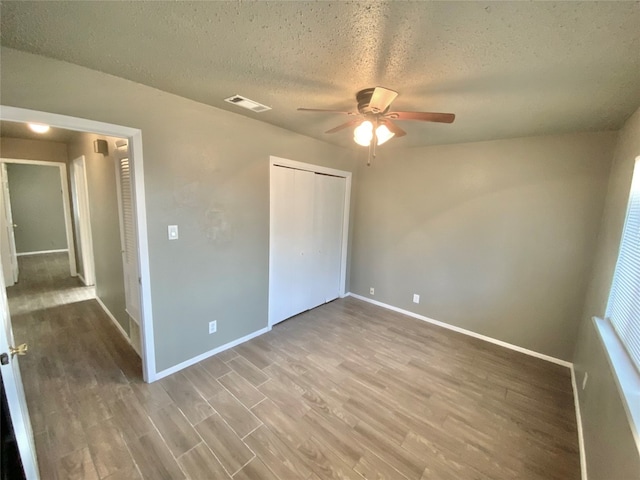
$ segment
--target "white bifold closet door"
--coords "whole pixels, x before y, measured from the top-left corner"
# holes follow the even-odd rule
[[[270,317],[273,324],[337,298],[340,293],[344,204],[346,184],[345,178],[315,173],[308,171],[276,166],[272,170],[271,262],[269,295]]]

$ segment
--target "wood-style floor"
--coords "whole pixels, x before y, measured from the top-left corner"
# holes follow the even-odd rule
[[[21,257],[21,285],[8,289],[16,340],[29,342],[30,354],[20,359],[43,479],[266,479],[434,479],[439,480],[492,479],[571,480],[580,478],[578,443],[570,377],[568,369],[454,333],[351,298],[338,300],[281,323],[271,332],[150,385],[142,382],[140,360],[86,290],[67,276],[64,256]]]

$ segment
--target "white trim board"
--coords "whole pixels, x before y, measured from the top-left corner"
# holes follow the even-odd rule
[[[243,337],[237,339],[204,353],[159,372],[156,375],[156,381],[179,371],[202,361],[214,355],[248,341],[270,331],[273,327],[269,326],[253,332]]]
[[[134,187],[133,191],[138,238],[137,239],[140,282],[141,310],[142,360],[144,381],[151,383],[156,379],[156,367],[150,275],[149,257],[144,179],[144,171],[142,141],[142,133],[140,129],[58,114],[0,105],[0,119],[17,122],[27,123],[31,122],[42,123],[55,127],[83,132],[116,137],[127,138],[129,145]]]
[[[587,471],[586,452],[585,448],[580,405],[577,383],[576,382],[576,376],[573,364],[570,368],[571,372],[571,379],[573,394],[578,436],[581,471],[581,480],[588,480]]]
[[[554,363],[572,369],[573,363],[515,345],[465,329],[436,320],[420,315],[416,313],[387,304],[350,292],[346,296],[351,296],[358,299],[420,320],[469,336],[476,338],[522,353]]]
[[[82,276],[78,271],[78,276],[82,278],[84,285],[95,285],[95,266],[91,225],[91,218],[86,163],[85,154],[80,156],[69,161],[69,181],[71,188],[71,199],[75,218],[74,226],[76,245],[81,258],[82,266]]]
[[[109,318],[110,318],[117,328],[121,334],[131,346],[135,349],[132,344],[129,336],[124,330],[120,324],[115,317],[101,300],[100,298],[96,296],[95,299]]]
[[[592,321],[603,348],[621,400],[637,450],[640,454],[640,375],[626,349],[610,321],[599,317],[592,317]]]
[[[16,253],[16,256],[23,256],[38,255],[45,254],[58,253],[69,252],[69,249],[53,249],[55,250],[38,251],[28,252]]]

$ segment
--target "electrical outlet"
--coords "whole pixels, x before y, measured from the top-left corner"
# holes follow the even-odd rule
[[[420,300],[420,295],[418,294],[413,294],[413,303],[419,304]]]
[[[374,287],[370,287],[370,295],[374,295]]]
[[[211,334],[216,333],[217,329],[217,321],[212,321],[210,322],[209,323],[209,334]]]
[[[584,390],[586,387],[588,379],[588,372],[585,372],[582,383],[582,389]]]

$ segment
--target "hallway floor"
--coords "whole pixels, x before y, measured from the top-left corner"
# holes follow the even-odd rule
[[[16,342],[29,342],[29,355],[19,358],[43,480],[98,479],[203,479],[278,479],[509,480],[580,480],[578,443],[570,373],[568,369],[424,323],[351,298],[337,300],[277,325],[273,331],[150,385],[141,381],[141,361],[92,297],[94,292],[69,277],[64,254],[21,257],[21,284],[8,289]]]

